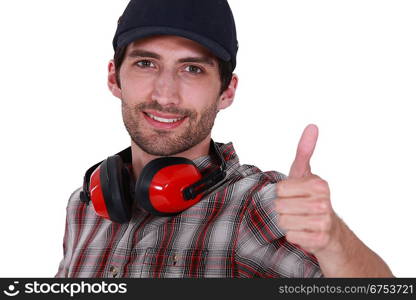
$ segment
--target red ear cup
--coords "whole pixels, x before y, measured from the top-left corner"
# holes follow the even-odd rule
[[[101,168],[99,165],[92,174],[90,178],[89,188],[90,186],[89,192],[92,204],[97,214],[102,217],[108,219],[110,219],[102,191],[102,189],[100,177]]]
[[[219,163],[219,168],[203,176],[192,161],[182,157],[163,157],[153,160],[144,166],[140,176],[134,185],[133,177],[126,165],[132,166],[132,155],[130,147],[90,167],[86,172],[84,176],[83,189],[80,194],[80,201],[87,204],[92,201],[97,214],[103,217],[119,223],[124,223],[131,219],[133,207],[137,204],[150,213],[161,216],[169,216],[178,214],[200,201],[204,194],[217,184],[226,178],[226,163],[217,146],[212,139],[210,145],[210,150],[216,157]]]
[[[166,216],[175,215],[185,210],[196,203],[201,199],[202,195],[197,195],[193,200],[186,200],[182,192],[192,183],[199,181],[202,177],[198,169],[192,161],[181,157],[162,157],[151,161],[144,167],[139,178],[136,183],[135,192],[135,199],[142,208],[153,214],[161,216]]]
[[[110,220],[120,223],[126,222],[130,220],[132,213],[132,207],[131,178],[129,170],[124,165],[121,157],[117,155],[109,157],[103,161],[97,169],[92,173],[90,181],[90,187],[89,189],[92,203],[97,214]]]

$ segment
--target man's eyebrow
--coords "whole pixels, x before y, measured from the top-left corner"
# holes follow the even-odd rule
[[[201,56],[203,57],[188,57],[179,59],[178,62],[182,63],[187,62],[201,63],[211,65],[211,66],[215,66],[214,61],[212,58],[205,56]]]
[[[161,59],[161,56],[158,54],[150,51],[138,49],[135,49],[130,52],[129,52],[127,56],[131,58],[146,57],[158,59]],[[202,56],[200,57],[188,57],[182,58],[178,60],[179,63],[190,62],[207,64],[211,66],[215,66],[214,61],[215,60],[207,56]]]
[[[153,52],[144,50],[136,49],[134,50],[132,50],[127,56],[131,58],[144,57],[148,57],[157,59],[161,59],[161,57],[160,55]]]

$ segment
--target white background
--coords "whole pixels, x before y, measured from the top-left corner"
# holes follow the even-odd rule
[[[312,162],[312,171],[329,182],[334,208],[356,234],[388,263],[395,275],[401,277],[415,277],[416,229],[415,183],[416,153],[415,133],[416,125],[414,104],[416,99],[416,1],[355,0],[343,1],[286,1],[266,0],[252,1],[230,0],[235,16],[240,47],[236,72],[241,79],[234,105],[220,114],[215,125],[213,137],[220,142],[233,141],[242,162],[259,166],[263,170],[277,170],[287,174],[303,129],[310,122],[320,127],[320,135]],[[1,92],[0,121],[1,128],[0,277],[51,277],[56,273],[61,256],[66,203],[71,192],[81,185],[84,172],[90,165],[129,145],[129,139],[121,119],[120,101],[109,93],[106,86],[107,63],[113,54],[111,43],[118,19],[127,4],[127,0],[74,0],[70,1],[42,0],[0,1],[1,58],[0,81]]]

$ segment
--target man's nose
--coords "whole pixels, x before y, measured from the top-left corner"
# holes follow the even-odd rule
[[[169,70],[164,70],[159,72],[154,82],[154,86],[152,94],[152,100],[157,101],[160,105],[164,106],[175,105],[179,104],[178,84],[178,80],[175,75],[175,73]]]

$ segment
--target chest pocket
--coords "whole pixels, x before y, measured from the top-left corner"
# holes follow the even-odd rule
[[[171,249],[148,248],[145,254],[141,271],[141,278],[193,278],[204,277],[206,258],[208,254],[208,250],[192,249],[183,250]]]

